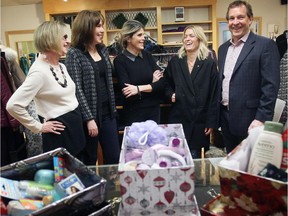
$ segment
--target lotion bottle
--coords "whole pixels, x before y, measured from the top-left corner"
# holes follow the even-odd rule
[[[256,142],[253,147],[252,150],[248,167],[248,173],[256,175],[269,163],[273,164],[274,165],[279,168],[280,168],[282,157],[283,147],[282,136],[283,124],[277,122],[267,121],[266,121],[264,125],[264,129],[260,134],[257,139]]]

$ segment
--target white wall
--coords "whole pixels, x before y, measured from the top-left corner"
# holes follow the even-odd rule
[[[2,44],[6,45],[5,34],[6,31],[25,30],[35,29],[39,24],[45,20],[42,4],[36,4],[20,6],[5,7],[1,7],[1,38]],[[283,32],[283,31],[288,29],[287,18],[287,5],[281,5],[279,0],[248,0],[252,6],[253,11],[255,16],[262,16],[262,35],[268,36],[267,31],[268,24],[275,24],[279,25],[279,33]],[[229,4],[233,0],[217,0],[217,4],[216,8],[217,18],[225,18],[226,10]]]
[[[253,14],[256,17],[262,17],[262,35],[269,37],[267,29],[268,28],[268,24],[272,24],[279,25],[279,31],[280,35],[283,31],[288,29],[287,16],[288,12],[287,5],[281,5],[280,0],[247,0],[251,5],[252,6]],[[231,0],[217,0],[217,4],[216,8],[217,18],[225,18],[228,5],[233,1]]]
[[[19,6],[1,7],[1,36],[0,40],[3,45],[7,46],[5,35],[5,32],[9,31],[26,30],[33,30],[41,23],[45,20],[42,3],[40,4],[35,4]],[[13,46],[10,47],[13,48]]]

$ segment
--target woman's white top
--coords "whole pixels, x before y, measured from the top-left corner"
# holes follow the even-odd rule
[[[7,111],[24,126],[33,132],[37,133],[41,131],[43,125],[28,114],[26,108],[33,99],[35,101],[37,113],[46,120],[52,119],[72,111],[79,106],[75,94],[76,88],[74,83],[68,73],[64,64],[60,63],[67,80],[67,87],[63,88],[55,79],[50,69],[50,64],[39,59],[37,59],[32,65],[26,78],[22,85],[17,89],[9,100],[6,107]],[[54,70],[61,83],[65,83],[61,72],[61,70]]]

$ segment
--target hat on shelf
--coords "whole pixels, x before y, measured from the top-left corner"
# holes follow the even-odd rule
[[[119,29],[121,29],[123,25],[127,20],[123,13],[119,13],[112,21],[113,24]]]
[[[134,19],[140,22],[145,26],[147,24],[148,20],[149,19],[140,12],[138,13],[137,14]]]

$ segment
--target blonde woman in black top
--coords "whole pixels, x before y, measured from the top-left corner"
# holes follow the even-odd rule
[[[178,55],[173,57],[169,62],[167,67],[165,70],[165,80],[167,84],[165,93],[167,97],[172,103],[172,105],[169,117],[169,123],[181,123],[193,158],[201,158],[201,147],[206,151],[209,149],[210,141],[210,134],[214,128],[217,128],[218,118],[217,100],[218,92],[218,73],[216,63],[210,56],[210,52],[207,46],[207,39],[202,28],[199,26],[195,26],[191,25],[186,27],[183,33],[183,46],[178,50]]]

